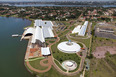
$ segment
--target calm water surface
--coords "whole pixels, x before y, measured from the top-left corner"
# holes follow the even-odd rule
[[[57,7],[116,7],[116,5],[61,5],[49,4],[26,4],[22,5],[15,5],[13,6],[22,7],[44,7],[48,6],[49,7],[54,7],[52,6]]]
[[[20,18],[14,18],[12,17],[8,18],[4,17],[0,17],[0,77],[33,77],[26,69],[24,65],[24,58],[26,50],[27,42],[29,41],[24,41],[20,42],[20,37],[16,38],[12,38],[11,35],[16,33],[17,34],[22,34],[23,32],[23,27],[27,26],[31,24],[31,21],[24,19],[24,20]]]

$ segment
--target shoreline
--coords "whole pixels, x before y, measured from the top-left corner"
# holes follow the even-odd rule
[[[25,62],[25,56],[24,56],[24,60],[23,61],[24,63],[23,63],[26,70],[33,75],[33,72],[27,66]],[[13,16],[10,16],[8,18],[11,17],[11,18],[20,18],[20,19],[25,19],[31,21],[31,24],[29,26],[23,27],[26,28],[26,27],[30,27],[33,23],[32,22],[33,20],[32,19],[22,18],[21,17],[13,17]],[[8,17],[4,15],[4,16],[2,15],[2,16],[0,16],[0,17]],[[27,46],[28,46],[28,45]],[[27,49],[26,49],[27,50]],[[26,53],[26,52],[25,52]],[[26,54],[25,54],[26,55]]]

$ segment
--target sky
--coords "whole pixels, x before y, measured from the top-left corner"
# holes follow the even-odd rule
[[[11,1],[9,2],[14,1],[16,2],[21,1],[47,1],[45,2],[54,1],[116,1],[116,0],[0,0],[1,1]]]

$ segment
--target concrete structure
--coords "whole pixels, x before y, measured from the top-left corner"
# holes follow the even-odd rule
[[[81,49],[80,45],[74,42],[64,41],[66,42],[60,42],[62,43],[58,44],[57,48],[61,51],[65,53],[76,53],[80,51]]]
[[[84,25],[80,26],[80,25],[74,28],[75,29],[71,32],[74,33],[78,33],[79,36],[84,36],[88,25],[88,21],[85,21]]]
[[[71,71],[77,68],[77,63],[75,61],[71,60],[67,60],[63,62],[62,65],[63,68],[68,71]]]
[[[35,29],[32,27],[28,28],[25,30],[24,36],[28,36],[33,35]]]

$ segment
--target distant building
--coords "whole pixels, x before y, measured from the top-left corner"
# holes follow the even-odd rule
[[[107,28],[95,28],[95,36],[100,37],[107,38],[116,39],[115,31],[113,29]]]

